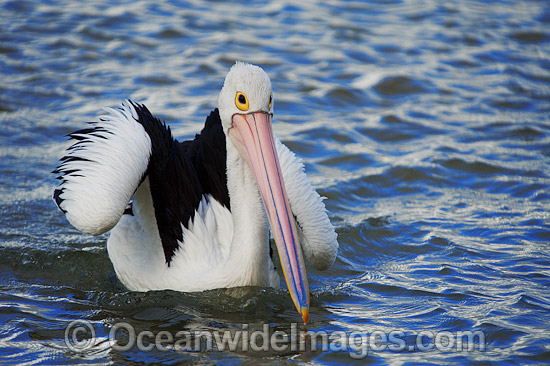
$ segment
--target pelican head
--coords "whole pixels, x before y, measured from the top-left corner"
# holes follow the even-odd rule
[[[309,309],[309,292],[304,262],[293,215],[290,207],[274,141],[272,127],[273,99],[270,79],[263,69],[253,65],[237,62],[227,75],[219,97],[219,110],[224,132],[253,173],[277,247],[283,272],[291,297],[298,311],[307,324]]]

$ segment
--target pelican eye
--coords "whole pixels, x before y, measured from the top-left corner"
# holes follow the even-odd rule
[[[238,109],[242,111],[247,111],[249,108],[249,103],[248,99],[245,94],[241,92],[237,92],[236,95],[235,99],[235,103]]]
[[[271,93],[270,92],[268,107],[269,110],[271,110],[272,106],[272,102],[273,98]]]

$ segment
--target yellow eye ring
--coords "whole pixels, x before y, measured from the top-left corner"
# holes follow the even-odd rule
[[[248,99],[245,94],[241,92],[237,92],[236,95],[235,99],[235,103],[238,109],[242,111],[247,111],[249,108],[249,103]]]
[[[272,106],[272,102],[273,96],[272,98],[272,93],[270,93],[268,105],[268,109],[271,110]]]

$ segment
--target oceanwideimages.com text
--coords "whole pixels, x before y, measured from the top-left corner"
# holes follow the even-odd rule
[[[106,339],[114,350],[125,351],[136,348],[143,352],[156,351],[206,352],[214,351],[237,352],[295,352],[318,351],[347,352],[351,358],[358,359],[364,358],[371,352],[391,351],[396,352],[427,352],[432,351],[477,352],[486,350],[485,335],[482,331],[435,331],[429,330],[417,331],[395,330],[388,331],[376,330],[371,332],[355,331],[350,332],[301,329],[299,323],[292,323],[287,330],[275,329],[268,324],[254,325],[254,330],[246,323],[237,328],[220,330],[206,330],[156,331],[146,330],[136,331],[132,325],[126,322],[119,322],[112,325],[107,336],[96,337],[96,331],[90,322],[83,320],[77,320],[70,323],[65,330],[65,344],[71,350],[76,352],[88,350]]]

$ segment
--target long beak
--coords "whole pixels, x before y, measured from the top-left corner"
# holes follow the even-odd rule
[[[271,121],[271,115],[263,112],[257,112],[244,115],[237,114],[232,117],[232,126],[229,130],[229,136],[241,155],[253,170],[277,247],[284,275],[290,294],[298,312],[302,315],[305,325],[308,321],[309,309],[309,291],[304,262],[293,215],[289,204],[274,142]]]

